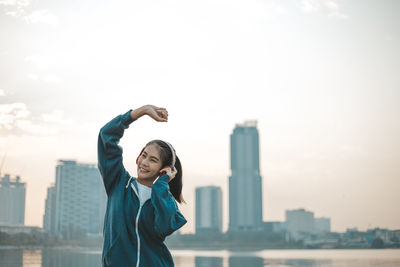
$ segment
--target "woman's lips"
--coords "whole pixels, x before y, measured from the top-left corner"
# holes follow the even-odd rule
[[[140,172],[145,173],[149,172],[149,171],[144,169],[140,167],[139,170]]]

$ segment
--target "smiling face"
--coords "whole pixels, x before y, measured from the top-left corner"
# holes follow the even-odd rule
[[[159,175],[159,173],[162,167],[162,161],[160,155],[160,148],[155,144],[151,144],[147,146],[146,146],[142,153],[141,154],[138,158],[137,163],[137,169],[138,179],[149,180],[155,180]]]

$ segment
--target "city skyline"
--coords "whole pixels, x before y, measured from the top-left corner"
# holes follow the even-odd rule
[[[187,203],[179,207],[189,222],[183,228],[183,232],[194,232],[194,187],[208,185],[220,186],[223,191],[223,229],[227,231],[228,213],[229,137],[235,124],[248,120],[257,120],[260,137],[260,173],[263,178],[263,221],[283,221],[285,209],[305,208],[314,211],[318,217],[331,217],[332,231],[344,232],[348,227],[357,227],[361,230],[377,227],[393,229],[400,228],[400,215],[395,203],[400,203],[398,191],[400,184],[400,105],[400,60],[399,1],[315,0],[272,1],[242,0],[136,2],[116,1],[110,2],[82,0],[78,3],[42,0],[29,1],[0,1],[0,158],[6,157],[1,172],[19,176],[27,183],[25,225],[42,226],[46,188],[54,181],[57,159],[72,159],[82,162],[97,163],[97,138],[100,127],[117,115],[145,104],[152,104],[167,107],[170,116],[168,124],[155,124],[146,117],[132,124],[121,141],[124,152],[124,164],[132,176],[136,174],[135,159],[142,148],[150,139],[163,139],[172,143],[182,161],[184,176],[183,195]]]
[[[312,220],[315,220],[315,223],[319,222],[319,226],[314,226],[314,222],[311,224],[303,224],[299,226],[294,226],[295,228],[300,227],[306,228],[309,231],[315,227],[321,231],[320,229],[325,229],[330,228],[330,223],[331,217],[324,217],[314,218],[314,212],[303,207],[292,209],[285,209],[285,220],[279,221],[281,222],[263,220],[262,223],[288,223],[288,214],[293,213],[302,212],[308,214],[312,214]],[[75,160],[67,159],[61,159],[57,160],[58,164],[56,166],[57,170],[63,164],[71,165],[73,167],[77,167],[81,166],[85,168],[92,168],[97,164],[91,163],[82,163]],[[203,186],[195,187],[196,191],[196,201],[195,205],[198,206],[197,199],[202,199],[205,197],[199,198],[198,191],[204,191],[205,189],[210,190],[215,190],[219,191],[218,201],[222,201],[222,196],[223,194],[221,188],[218,186],[207,185]],[[52,184],[47,188],[47,194],[45,202],[46,210],[48,205],[50,206],[55,204],[46,204],[50,201],[49,197],[54,198],[55,196],[56,182]],[[50,229],[56,227],[56,222],[51,223],[47,223],[47,228],[46,225],[46,220],[45,218],[47,214],[45,212],[43,215],[43,224],[42,228],[47,229],[45,230],[53,234],[57,231],[53,229]],[[218,214],[217,210],[222,211],[221,206],[212,208],[216,210],[211,213],[213,214]],[[205,221],[203,219],[201,220],[203,221],[200,225],[204,224],[206,221],[206,225],[210,222],[210,218],[207,217]],[[353,231],[359,227],[355,226],[353,227],[346,227],[346,231],[350,230]],[[10,179],[11,175],[9,174],[4,174],[4,179]],[[206,202],[201,204],[202,206],[206,203],[207,207],[213,204]],[[218,219],[212,223],[218,222],[222,223],[222,218]],[[11,226],[23,226],[20,224],[8,224]],[[98,197],[102,198],[100,195],[103,195],[104,192],[100,189],[100,194]],[[11,179],[18,179],[19,183],[21,178],[20,176],[16,176],[16,178]],[[47,220],[56,220],[49,217]],[[365,230],[371,230],[375,228],[373,228],[369,228]],[[24,185],[27,184],[24,182],[20,182]],[[104,210],[105,207],[99,208]],[[396,229],[387,229],[390,230],[398,230]],[[218,203],[216,204],[220,205],[223,203]],[[214,199],[217,196],[213,196]],[[102,216],[100,213],[100,219]],[[206,226],[204,229],[208,229]],[[227,232],[223,231],[219,230],[221,232]],[[196,208],[196,213],[198,212]],[[197,221],[195,223],[197,226]],[[102,222],[102,219],[99,221]],[[279,228],[283,226],[279,226]],[[380,228],[382,227],[375,227]],[[54,196],[51,195],[54,194]],[[106,199],[103,200],[106,201]]]

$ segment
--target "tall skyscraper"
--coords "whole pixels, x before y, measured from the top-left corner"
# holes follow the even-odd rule
[[[0,225],[20,226],[24,226],[25,202],[26,192],[25,183],[21,183],[19,175],[12,179],[9,174],[6,174],[1,178],[0,183]]]
[[[52,186],[48,188],[47,193],[47,197],[45,203],[45,213],[43,219],[43,228],[47,233],[54,234],[56,233],[55,228],[56,202],[56,190],[55,186]]]
[[[51,222],[46,227],[54,230],[56,234],[60,234],[66,237],[74,237],[78,235],[87,233],[94,234],[98,234],[102,233],[104,216],[105,212],[107,199],[101,176],[95,164],[80,164],[75,161],[63,160],[59,160],[56,169],[56,183],[54,189],[49,188],[46,203],[46,213],[44,217],[45,222]],[[54,212],[54,228],[52,224],[52,212]],[[55,197],[55,208],[53,209],[54,201]]]
[[[200,187],[196,188],[196,233],[222,233],[222,192],[220,187],[212,186],[207,186],[205,187]]]
[[[262,230],[262,182],[260,174],[259,161],[259,137],[256,121],[246,121],[242,124],[237,124],[230,137],[231,153],[231,175],[229,179],[229,232]]]

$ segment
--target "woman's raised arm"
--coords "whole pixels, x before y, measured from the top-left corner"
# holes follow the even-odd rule
[[[99,133],[98,140],[98,167],[101,174],[103,178],[104,183],[107,194],[109,194],[114,184],[119,180],[122,173],[124,173],[125,169],[123,165],[123,160],[122,155],[123,151],[122,147],[118,145],[120,140],[123,136],[124,132],[135,119],[130,116],[131,110],[123,114],[118,116],[113,119],[101,128]]]
[[[120,140],[123,136],[124,132],[132,122],[144,115],[148,115],[155,120],[161,122],[168,122],[168,111],[164,108],[158,107],[151,105],[146,105],[134,110],[130,110],[124,114],[120,115],[116,117],[101,128],[98,138],[98,167],[103,179],[107,195],[111,192],[112,188],[117,182],[125,171],[122,155],[123,151],[122,147],[118,145]]]

